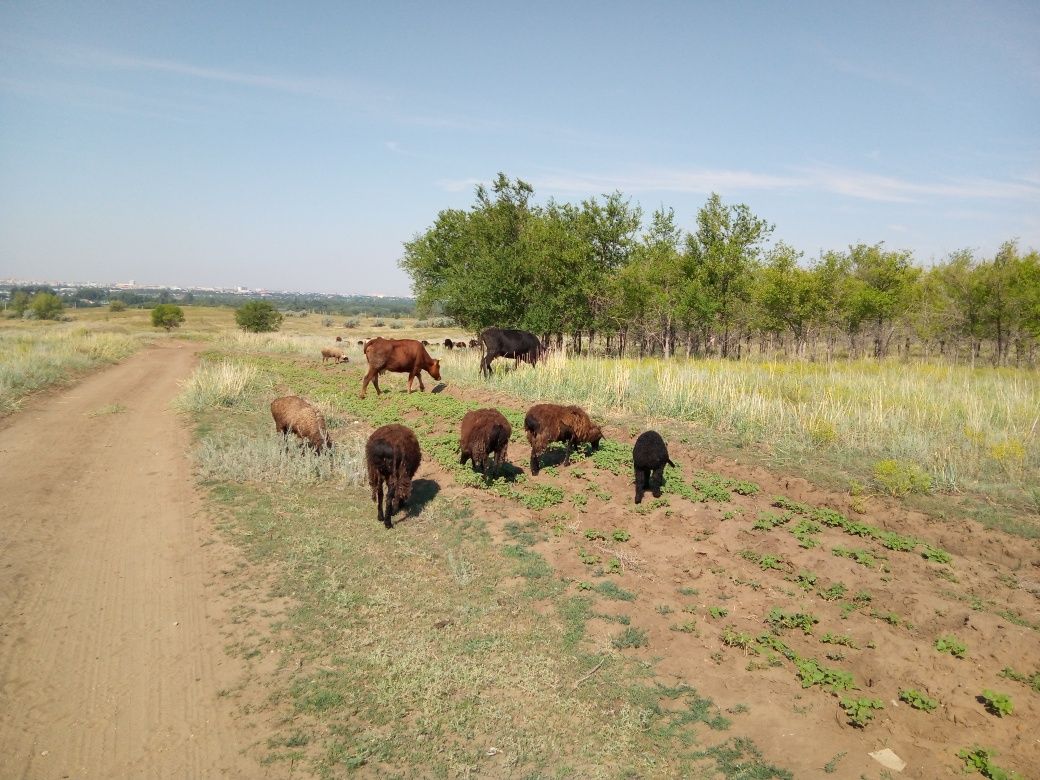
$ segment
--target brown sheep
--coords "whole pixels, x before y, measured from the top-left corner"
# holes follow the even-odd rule
[[[365,342],[364,340],[358,340],[357,343],[358,346],[364,346]]]
[[[365,344],[364,351],[369,367],[363,382],[360,398],[365,398],[368,385],[373,381],[377,394],[381,394],[378,379],[379,375],[386,371],[401,373],[408,373],[408,391],[411,392],[414,379],[418,378],[421,392],[425,390],[421,374],[424,370],[435,380],[441,380],[439,360],[434,360],[419,341],[410,339],[389,339],[377,337]]]
[[[335,339],[336,342],[342,342],[343,340],[344,339],[340,336],[336,336]]]
[[[450,350],[454,348],[454,343],[450,338],[446,338],[443,343],[443,346]]]
[[[349,362],[349,357],[344,354],[342,350],[335,348],[323,348],[321,351],[323,365],[329,358],[337,362]]]
[[[411,481],[421,461],[421,451],[415,434],[408,428],[399,424],[390,424],[381,427],[372,433],[366,444],[366,461],[372,500],[377,502],[377,518],[388,529],[393,527],[391,518],[398,508],[410,498],[412,486]],[[384,483],[386,487],[386,504],[384,512]]]
[[[486,476],[489,462],[493,454],[496,468],[500,470],[507,453],[508,444],[512,431],[511,426],[505,416],[495,409],[486,408],[467,412],[462,421],[460,441],[461,456],[460,464],[464,465],[469,458],[474,468],[479,470]]]
[[[430,344],[430,342],[429,341],[424,339],[424,340],[420,341],[423,346],[429,346]]]
[[[275,399],[271,404],[271,410],[278,432],[286,437],[291,432],[311,446],[319,453],[332,446],[332,441],[328,433],[323,416],[316,408],[299,396],[286,396]]]
[[[467,343],[464,341],[459,341],[455,342],[454,346],[459,349],[463,349],[467,348]]]
[[[471,339],[469,342],[468,346],[471,348],[475,348],[479,346],[479,342],[475,339]]]
[[[601,428],[593,423],[585,411],[576,406],[565,406],[553,404],[538,404],[531,407],[526,414],[524,425],[528,440],[531,446],[531,458],[530,463],[532,475],[537,475],[540,467],[539,458],[551,442],[564,441],[567,447],[564,465],[569,465],[571,452],[575,444],[588,443],[597,448],[602,437]]]

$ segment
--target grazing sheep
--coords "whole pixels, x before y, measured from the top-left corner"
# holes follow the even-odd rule
[[[336,342],[342,342],[343,340],[341,336],[336,336],[335,339]]]
[[[415,434],[407,427],[397,424],[390,424],[378,428],[369,438],[366,444],[366,456],[368,476],[372,498],[377,504],[377,517],[388,529],[393,527],[391,517],[403,503],[407,502],[411,494],[411,481],[421,461],[421,451]],[[384,512],[384,483],[386,487],[386,504]]]
[[[271,412],[279,433],[286,436],[291,432],[314,448],[319,453],[332,446],[332,441],[328,433],[323,416],[316,408],[299,396],[286,396],[275,399],[271,404]]]
[[[633,450],[633,459],[635,478],[635,503],[640,504],[646,489],[651,489],[654,497],[660,497],[663,484],[663,473],[665,465],[676,465],[670,460],[666,445],[660,434],[652,430],[641,433],[635,443]],[[653,479],[656,478],[657,486],[652,488]]]
[[[335,348],[323,348],[321,351],[323,365],[329,358],[337,362],[349,362],[349,357],[344,354],[342,350]]]
[[[454,344],[450,338],[446,338],[443,343],[443,346],[450,350],[454,348]]]
[[[467,343],[463,341],[458,341],[454,343],[455,348],[463,349],[467,348]]]
[[[358,340],[357,343],[358,346],[362,346],[363,347],[365,342],[363,341],[365,340]]]
[[[421,342],[423,346],[429,346],[430,344],[430,342],[429,341],[424,339]]]
[[[471,348],[475,348],[479,346],[479,342],[475,339],[471,339],[469,342],[468,346]]]
[[[511,426],[507,419],[498,410],[487,408],[467,412],[462,421],[460,441],[461,456],[460,464],[464,465],[469,458],[474,468],[479,470],[486,476],[489,462],[493,454],[496,468],[500,469],[507,454],[508,443],[512,432]]]
[[[576,406],[565,406],[553,404],[537,404],[529,409],[525,417],[524,425],[528,440],[531,446],[531,459],[530,463],[532,476],[537,475],[539,470],[539,458],[551,442],[560,441],[566,442],[567,448],[564,465],[569,465],[571,452],[575,444],[590,443],[594,448],[598,447],[602,434],[601,428],[593,423],[585,411]]]

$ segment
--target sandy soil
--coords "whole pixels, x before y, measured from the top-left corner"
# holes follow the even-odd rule
[[[167,342],[86,379],[69,390],[40,397],[19,414],[0,422],[0,539],[0,778],[259,777],[264,771],[241,754],[252,738],[218,691],[233,684],[243,670],[225,652],[221,624],[230,604],[222,595],[221,568],[234,554],[217,540],[201,514],[187,459],[188,432],[169,407],[179,380],[188,376],[196,361],[196,345]]]

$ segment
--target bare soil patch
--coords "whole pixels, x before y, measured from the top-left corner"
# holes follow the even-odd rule
[[[3,421],[0,431],[0,495],[5,496],[0,528],[0,776],[35,778],[88,777],[259,777],[265,773],[240,753],[254,738],[218,692],[234,684],[241,672],[239,663],[225,654],[223,624],[231,603],[223,594],[222,570],[234,562],[235,552],[217,540],[201,512],[185,454],[190,437],[168,405],[196,361],[197,345],[169,341],[85,379],[72,388],[33,399],[24,411]]]

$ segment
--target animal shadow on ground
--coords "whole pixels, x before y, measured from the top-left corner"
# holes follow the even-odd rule
[[[408,510],[402,515],[402,519],[406,517],[410,518],[419,515],[428,503],[433,500],[440,491],[440,486],[436,481],[427,479],[416,479],[412,481],[412,491],[406,506]]]
[[[565,444],[556,442],[549,445],[540,457],[541,469],[551,466],[557,466],[562,464],[566,458],[567,453]],[[582,444],[574,448],[572,452],[575,454],[580,453],[587,455],[591,455],[592,449],[587,445]]]
[[[442,382],[436,385],[429,391],[433,394],[438,394],[444,391],[447,387],[446,383]]]
[[[499,469],[491,462],[488,466],[486,480],[489,482],[499,477],[510,483],[515,482],[518,476],[524,473],[523,469],[519,468],[511,463],[504,461]],[[473,467],[471,462],[471,470],[475,473],[480,474],[479,469]]]

